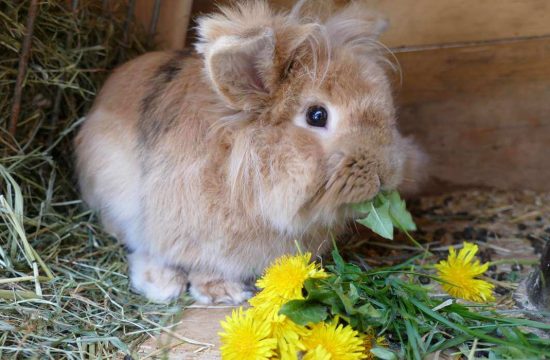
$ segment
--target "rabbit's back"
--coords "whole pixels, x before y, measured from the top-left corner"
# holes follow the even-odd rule
[[[124,242],[143,241],[144,234],[141,225],[147,205],[143,200],[147,190],[151,196],[159,192],[147,186],[148,173],[161,171],[167,165],[178,159],[184,152],[191,163],[192,153],[200,148],[202,136],[196,132],[201,130],[196,125],[197,120],[185,105],[185,98],[189,88],[198,83],[196,77],[200,78],[200,73],[183,74],[187,54],[171,52],[155,52],[147,54],[127,63],[115,70],[102,89],[84,123],[75,142],[79,183],[83,197],[89,206],[99,211],[106,228]],[[182,80],[176,85],[176,76]],[[157,174],[164,179],[163,174]]]

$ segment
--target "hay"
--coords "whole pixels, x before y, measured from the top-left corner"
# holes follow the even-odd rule
[[[33,1],[0,0],[0,140],[0,358],[49,358],[56,359],[119,358],[136,353],[138,345],[150,336],[154,336],[181,312],[181,303],[161,306],[147,303],[144,298],[129,291],[124,250],[99,227],[94,214],[83,207],[77,193],[72,172],[71,138],[102,82],[115,65],[144,51],[143,36],[135,26],[126,21],[126,8],[102,9],[101,2],[82,1],[75,9],[66,8],[63,1],[37,2],[37,11],[26,71],[20,80],[21,87],[17,89],[25,30]],[[17,100],[18,89],[21,95],[15,137],[8,130],[14,115],[14,104]]]

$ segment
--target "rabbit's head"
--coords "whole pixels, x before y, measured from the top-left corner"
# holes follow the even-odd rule
[[[248,2],[199,20],[199,43],[195,46],[204,59],[204,72],[228,111],[217,126],[230,135],[230,153],[227,163],[228,184],[234,199],[280,230],[288,232],[300,232],[313,224],[329,226],[348,213],[346,205],[369,200],[381,190],[394,189],[407,182],[405,171],[411,172],[421,161],[420,153],[411,141],[401,136],[396,127],[396,116],[387,69],[390,64],[384,55],[387,51],[376,40],[387,24],[382,18],[355,3],[324,19],[302,16],[298,7],[287,13],[275,13],[263,2]]]

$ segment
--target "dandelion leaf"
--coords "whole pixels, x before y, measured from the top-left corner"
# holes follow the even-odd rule
[[[369,212],[366,218],[357,220],[357,222],[367,227],[376,233],[387,239],[393,239],[393,223],[390,214],[390,205],[387,201],[379,207],[375,207],[372,202],[370,205]]]
[[[396,354],[392,351],[385,348],[379,347],[375,347],[371,349],[370,348],[370,353],[374,355],[376,358],[384,360],[397,360],[398,358]]]
[[[396,227],[403,231],[412,231],[416,230],[416,226],[410,213],[407,211],[405,201],[401,199],[397,191],[381,192],[373,199],[369,201],[357,204],[353,204],[351,208],[360,213],[368,214],[366,218],[359,219],[357,222],[369,228],[376,233],[388,239],[393,239],[393,228]]]
[[[391,214],[392,221],[395,226],[403,231],[416,231],[416,226],[411,215],[407,210],[405,201],[401,199],[397,191],[393,191],[386,195],[386,198],[389,202],[390,216]]]
[[[297,324],[304,326],[310,323],[318,323],[326,319],[328,315],[326,307],[318,303],[310,302],[302,300],[292,300],[283,305],[279,313],[288,316],[291,320]]]

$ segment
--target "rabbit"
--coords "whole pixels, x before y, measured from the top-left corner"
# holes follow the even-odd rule
[[[223,8],[198,20],[198,38],[193,51],[168,51],[147,53],[117,68],[103,86],[75,139],[76,163],[79,186],[85,203],[99,212],[103,226],[127,247],[131,287],[152,301],[164,303],[177,299],[187,289],[196,301],[207,304],[218,303],[239,304],[251,297],[254,291],[253,282],[276,257],[307,250],[316,256],[325,253],[332,245],[332,238],[346,231],[348,221],[357,216],[349,204],[371,200],[380,190],[407,189],[407,181],[421,174],[422,153],[414,141],[399,134],[385,54],[377,39],[386,26],[386,20],[355,2],[323,19],[305,16],[297,7],[288,12],[275,12],[265,1],[250,1]]]

